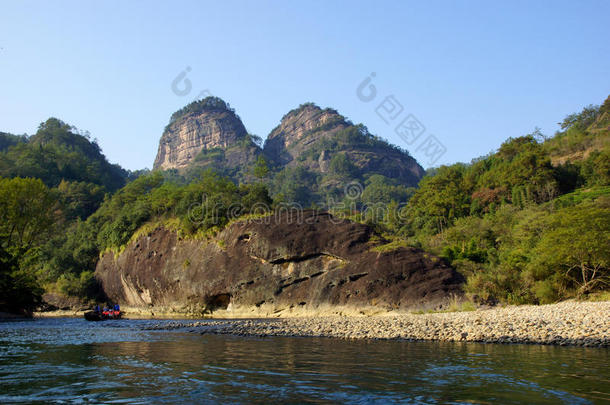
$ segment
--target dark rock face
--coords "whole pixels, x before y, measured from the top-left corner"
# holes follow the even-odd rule
[[[435,306],[452,294],[461,295],[462,277],[441,260],[414,248],[401,248],[388,252],[379,252],[371,249],[382,243],[368,226],[334,218],[330,214],[307,211],[298,214],[281,213],[257,220],[238,222],[225,229],[213,241],[180,240],[175,232],[160,228],[130,244],[116,259],[112,253],[106,253],[98,263],[96,274],[110,300],[133,306],[155,306],[180,308],[186,312],[207,309],[225,308],[230,305],[239,307],[258,306],[264,303],[279,306],[308,305],[314,307],[321,305],[349,305],[358,306],[375,305],[387,308],[402,308],[418,306]]]
[[[44,311],[63,310],[81,310],[89,308],[87,304],[84,300],[74,296],[68,296],[61,294],[48,292],[43,295],[43,302],[41,306],[38,310],[44,312]]]
[[[219,108],[188,113],[168,125],[160,140],[158,151],[154,164],[154,169],[181,169],[188,166],[202,150],[208,150],[216,148],[226,149],[237,145],[246,138],[247,132],[242,122],[233,111]]]

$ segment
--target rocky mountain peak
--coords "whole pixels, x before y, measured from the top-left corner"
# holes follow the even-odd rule
[[[409,186],[415,186],[424,173],[423,168],[405,151],[368,132],[364,125],[355,125],[335,110],[330,108],[323,109],[312,103],[306,103],[291,111],[284,116],[278,126],[269,134],[264,147],[264,154],[270,160],[280,165],[296,167],[301,166],[312,172],[356,178],[362,178],[366,175],[379,174]]]
[[[158,152],[154,165],[155,169],[180,169],[189,170],[209,168],[244,182],[252,172],[252,167],[262,154],[276,172],[286,169],[299,168],[313,174],[326,176],[325,183],[339,185],[347,179],[364,179],[376,173],[406,186],[415,186],[424,173],[423,169],[407,152],[368,132],[364,125],[355,125],[332,108],[322,108],[312,103],[305,103],[285,114],[278,125],[268,136],[262,151],[255,141],[256,137],[249,135],[240,119],[229,105],[219,98],[211,97],[190,104],[173,114],[160,140]]]
[[[217,148],[227,148],[237,144],[247,137],[247,132],[241,120],[229,104],[216,97],[209,97],[191,103],[173,114],[160,139],[158,151],[154,164],[154,169],[181,169],[187,167],[201,151]]]
[[[330,108],[323,109],[312,103],[305,103],[287,113],[282,119],[279,125],[274,129],[270,133],[265,144],[265,150],[267,155],[280,163],[284,164],[293,160],[305,150],[311,144],[322,138],[331,136],[338,131],[346,128],[352,124],[335,110]]]

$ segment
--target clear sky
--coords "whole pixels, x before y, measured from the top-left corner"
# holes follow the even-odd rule
[[[507,138],[532,132],[537,125],[546,135],[555,133],[559,120],[589,104],[600,104],[610,93],[610,1],[315,1],[299,2],[235,1],[149,2],[15,1],[1,0],[0,5],[0,131],[32,134],[47,117],[54,116],[96,136],[109,160],[132,170],[152,166],[161,134],[171,114],[206,90],[232,104],[250,132],[265,137],[287,111],[306,101],[334,108],[356,123],[362,122],[374,133],[408,149],[424,166],[428,166],[415,150],[418,144],[407,145],[394,131],[396,120],[386,124],[375,109],[389,95],[404,108],[398,119],[412,113],[447,149],[435,164],[467,161],[496,149]],[[377,97],[369,103],[356,96],[356,88],[373,71]],[[192,90],[182,97],[172,90],[172,81],[186,69]],[[176,89],[185,90],[186,82],[180,81]]]

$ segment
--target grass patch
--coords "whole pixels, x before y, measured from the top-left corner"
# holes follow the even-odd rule
[[[475,311],[476,307],[474,303],[470,301],[465,301],[459,302],[456,300],[452,300],[452,301],[448,309],[442,312],[466,312]]]
[[[549,202],[549,204],[553,204],[555,208],[574,206],[580,204],[585,201],[597,199],[598,197],[610,195],[610,186],[596,186],[592,187],[579,189],[567,194],[561,196]]]
[[[251,220],[256,220],[268,217],[269,216],[275,214],[272,212],[267,212],[263,213],[254,213],[246,214],[230,220],[225,226],[225,228],[239,222],[243,222]]]
[[[108,253],[113,253],[116,260],[125,250],[127,246],[133,243],[142,236],[149,236],[157,229],[161,228],[176,232],[176,233],[180,239],[196,238],[197,234],[193,235],[189,234],[184,228],[179,218],[167,218],[163,219],[158,219],[151,221],[145,223],[134,232],[126,243],[120,246],[110,246],[101,251],[99,256],[100,258]]]
[[[371,248],[370,250],[375,252],[382,253],[394,251],[401,248],[405,248],[409,246],[406,240],[398,239],[397,239],[388,243]]]
[[[598,302],[605,301],[610,301],[610,291],[601,291],[593,293],[587,295],[587,296],[583,297],[582,301]]]
[[[476,311],[477,307],[473,302],[468,300],[464,301],[460,300],[457,296],[453,296],[451,300],[447,309],[435,310],[431,309],[427,310],[419,310],[411,311],[411,314],[422,315],[420,314],[439,313],[467,312]]]

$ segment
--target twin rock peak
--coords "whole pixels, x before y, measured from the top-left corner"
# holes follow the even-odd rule
[[[209,97],[189,104],[173,114],[161,137],[153,168],[162,170],[175,169],[182,171],[195,167],[211,167],[226,174],[231,174],[252,166],[261,155],[275,169],[301,166],[314,173],[327,174],[331,168],[332,159],[342,159],[349,162],[352,177],[358,178],[366,175],[379,174],[408,186],[416,186],[425,171],[407,152],[368,133],[365,126],[355,125],[332,108],[323,109],[312,103],[305,103],[284,115],[279,125],[270,132],[262,148],[260,138],[250,135],[239,117],[229,104],[216,97]]]

